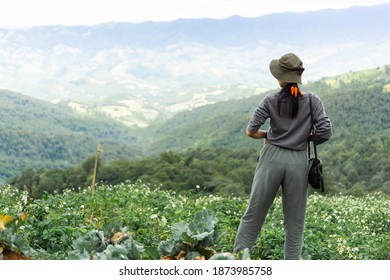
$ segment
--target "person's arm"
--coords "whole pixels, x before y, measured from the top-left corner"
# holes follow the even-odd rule
[[[248,130],[246,132],[247,136],[255,139],[260,139],[267,138],[267,131],[263,130],[258,130],[257,132],[253,132]]]
[[[315,140],[317,145],[321,144],[330,139],[330,138],[332,134],[332,126],[328,116],[326,115],[325,111],[324,106],[321,100],[317,97],[317,101],[314,109],[313,110],[314,121],[315,133]]]
[[[267,137],[267,131],[259,129],[261,128],[261,127],[269,116],[269,110],[267,104],[266,98],[264,98],[254,112],[251,119],[248,124],[246,131],[246,135],[249,137],[256,139],[266,139]]]

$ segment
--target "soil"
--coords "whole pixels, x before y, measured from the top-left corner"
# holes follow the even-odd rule
[[[19,253],[5,250],[3,253],[3,260],[30,260],[31,258],[25,256]]]

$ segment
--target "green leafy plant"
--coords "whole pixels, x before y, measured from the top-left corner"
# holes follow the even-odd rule
[[[105,235],[103,231],[93,230],[89,231],[86,235],[78,238],[72,244],[74,251],[68,254],[68,259],[79,260],[134,260],[141,259],[141,254],[144,250],[143,245],[134,240],[131,233],[127,231],[127,228],[123,228],[121,232],[116,233],[110,237]]]
[[[193,221],[189,224],[182,221],[173,225],[171,228],[172,232],[172,237],[166,241],[161,242],[158,247],[160,254],[166,259],[207,259],[214,255],[215,251],[212,246],[216,245],[220,237],[220,233],[214,229],[218,221],[216,217],[207,210],[201,210],[195,214]]]

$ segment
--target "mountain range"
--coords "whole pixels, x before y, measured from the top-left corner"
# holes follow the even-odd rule
[[[325,10],[302,13],[282,13],[250,18],[236,16],[221,20],[207,19],[182,19],[170,22],[119,23],[115,22],[91,26],[45,26],[20,29],[0,29],[0,88],[68,106],[77,112],[91,114],[103,114],[118,121],[127,126],[145,127],[157,121],[171,117],[178,112],[217,102],[256,95],[275,86],[275,82],[268,69],[269,61],[291,51],[296,52],[303,59],[305,68],[304,81],[312,81],[328,76],[375,67],[390,63],[390,17],[390,3],[371,7],[355,7],[339,10]]]

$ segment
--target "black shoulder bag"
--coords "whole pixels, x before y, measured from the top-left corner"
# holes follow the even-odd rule
[[[317,153],[315,136],[314,121],[312,109],[311,94],[309,93],[310,112],[311,114],[311,127],[310,131],[312,135],[314,149],[314,153],[315,157],[311,159],[310,150],[310,138],[308,141],[308,182],[314,189],[318,189],[321,191],[319,192],[324,192],[324,181],[323,177],[322,160],[317,157]]]

